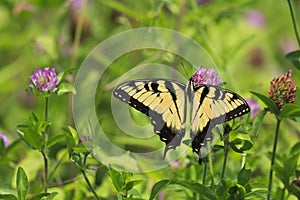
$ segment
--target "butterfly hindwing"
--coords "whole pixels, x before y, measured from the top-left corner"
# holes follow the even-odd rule
[[[186,102],[185,85],[179,82],[160,79],[150,79],[148,80],[141,80],[129,81],[117,86],[113,93],[115,97],[128,104],[137,110],[149,116],[151,122],[154,127],[154,132],[160,136],[161,141],[166,143],[165,153],[164,156],[169,149],[175,149],[181,142],[181,140],[185,133],[186,109]]]
[[[221,88],[217,86],[208,85],[204,85],[194,86],[193,82],[190,80],[189,84],[187,88],[187,93],[189,100],[191,104],[190,119],[190,133],[192,140],[192,145],[193,151],[199,154],[199,162],[201,162],[200,156],[200,149],[204,144],[205,137],[210,135],[211,131],[216,125],[232,119],[242,115],[250,111],[249,107],[245,100],[237,94],[225,89]]]

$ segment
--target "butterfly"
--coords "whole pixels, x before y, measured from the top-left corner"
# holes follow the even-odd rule
[[[246,101],[240,96],[233,92],[215,85],[195,84],[191,77],[186,85],[176,81],[164,79],[156,79],[134,80],[122,83],[114,89],[113,94],[116,98],[128,104],[132,107],[148,116],[154,128],[154,132],[160,136],[160,140],[166,143],[164,154],[164,158],[168,150],[174,149],[181,144],[181,141],[185,134],[186,128],[186,121],[187,99],[190,103],[190,136],[192,140],[192,151],[198,154],[198,161],[201,165],[201,147],[205,146],[204,142],[206,135],[210,133],[215,126],[250,112],[250,108]]]

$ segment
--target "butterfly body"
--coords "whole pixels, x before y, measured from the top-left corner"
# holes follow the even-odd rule
[[[195,85],[191,78],[186,86],[180,82],[164,79],[148,79],[146,80],[135,80],[126,82],[116,87],[113,93],[115,97],[128,104],[137,110],[149,116],[151,123],[154,127],[154,132],[160,136],[161,141],[166,143],[164,157],[169,149],[175,149],[180,145],[181,141],[185,134],[186,122],[187,98],[190,103],[190,136],[192,139],[192,145],[193,151],[199,155],[199,162],[201,162],[200,153],[200,149],[204,144],[205,137],[211,132],[212,128],[216,125],[242,115],[250,111],[250,109],[244,99],[235,93],[217,86],[209,85]]]

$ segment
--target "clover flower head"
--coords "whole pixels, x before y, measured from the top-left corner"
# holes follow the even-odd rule
[[[207,84],[210,85],[217,85],[221,83],[221,79],[214,69],[211,68],[207,69],[202,66],[201,65],[198,69],[198,70],[192,77],[192,79],[195,85]]]
[[[55,69],[47,67],[43,69],[37,69],[32,76],[30,76],[31,81],[29,85],[29,87],[33,88],[36,87],[39,92],[49,93],[57,91],[57,86],[59,82],[58,78],[57,77]]]
[[[251,111],[250,113],[250,117],[251,119],[255,117],[259,112],[260,111],[259,104],[255,101],[252,99],[246,99],[246,101],[249,106]]]
[[[282,108],[285,104],[289,103],[293,103],[295,102],[296,92],[296,86],[295,82],[292,78],[292,72],[290,69],[288,72],[276,78],[274,78],[271,82],[271,84],[268,95],[276,104],[278,106],[279,110],[282,110]]]
[[[198,7],[199,6],[212,2],[211,1],[213,0],[197,0]]]
[[[67,4],[70,8],[71,10],[75,11],[79,11],[81,8],[83,4],[83,0],[68,0]]]
[[[2,133],[0,133],[0,137],[3,141],[6,148],[9,144],[10,143],[8,138],[6,134]]]
[[[249,23],[254,27],[255,27],[259,28],[264,26],[265,24],[265,20],[266,22],[264,14],[259,10],[251,10],[246,13],[246,18]]]

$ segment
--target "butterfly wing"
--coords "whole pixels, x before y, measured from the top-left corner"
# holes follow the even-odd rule
[[[201,162],[201,155],[200,150],[201,146],[204,146],[204,141],[206,136],[211,133],[212,128],[219,124],[245,114],[251,110],[245,100],[237,94],[228,90],[216,86],[208,85],[203,85],[195,86],[190,79],[187,89],[187,94],[191,103],[190,122],[190,133],[192,140],[193,138],[192,145],[193,151],[199,155],[199,162]]]
[[[165,158],[166,152],[170,149],[174,149],[180,144],[185,132],[186,108],[186,101],[185,86],[181,83],[173,81],[161,79],[151,79],[149,80],[138,80],[126,82],[116,87],[113,93],[115,97],[128,104],[137,110],[149,116],[151,123],[154,127],[154,132],[160,136],[161,141],[165,142],[166,146],[164,156]]]

